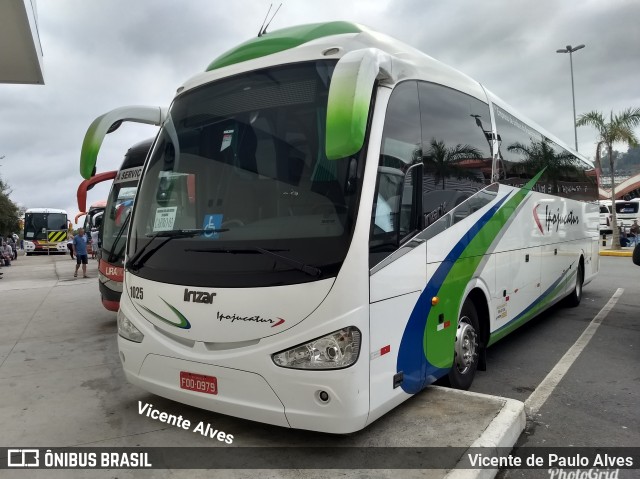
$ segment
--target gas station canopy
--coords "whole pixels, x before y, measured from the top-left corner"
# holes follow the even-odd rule
[[[0,5],[0,83],[35,84],[44,84],[42,61],[42,50],[39,36],[35,0],[1,0]]]

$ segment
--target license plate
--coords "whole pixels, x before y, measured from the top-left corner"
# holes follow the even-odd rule
[[[217,384],[217,378],[212,376],[203,375],[184,371],[180,371],[180,388],[193,391],[210,394],[217,395],[218,391]]]

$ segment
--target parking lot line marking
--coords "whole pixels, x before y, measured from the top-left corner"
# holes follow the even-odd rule
[[[608,302],[598,313],[593,319],[581,335],[532,393],[525,402],[525,407],[530,415],[536,415],[548,398],[565,375],[568,370],[589,342],[602,322],[613,308],[624,291],[624,288],[618,288]]]

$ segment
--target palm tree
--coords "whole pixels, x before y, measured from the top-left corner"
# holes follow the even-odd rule
[[[523,167],[524,171],[533,171],[535,172],[544,170],[544,180],[552,182],[553,186],[553,194],[559,194],[558,182],[563,178],[571,177],[575,177],[579,171],[574,164],[574,156],[570,153],[564,150],[558,154],[552,144],[546,137],[539,141],[533,141],[528,146],[518,142],[508,146],[507,150],[524,156]]]
[[[633,129],[640,124],[640,108],[629,108],[615,115],[611,111],[609,121],[607,123],[602,113],[595,111],[580,115],[575,126],[581,126],[590,125],[596,128],[599,136],[596,151],[596,160],[598,164],[600,160],[600,149],[603,144],[607,149],[610,163],[611,185],[612,213],[612,228],[613,232],[611,249],[615,250],[620,249],[619,229],[617,227],[617,217],[615,203],[615,186],[614,179],[615,173],[614,166],[613,143],[620,142],[626,143],[629,147],[638,145],[638,139]]]
[[[479,159],[484,158],[478,149],[469,145],[464,145],[458,144],[453,147],[447,147],[443,141],[439,141],[434,138],[430,143],[430,148],[424,156],[423,161],[427,171],[432,171],[434,175],[434,181],[436,185],[442,180],[442,189],[445,190],[445,179],[449,177],[455,177],[458,179],[469,179],[479,181],[476,172],[472,171],[460,164],[461,161],[468,159]]]

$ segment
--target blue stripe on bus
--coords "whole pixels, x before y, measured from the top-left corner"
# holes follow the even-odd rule
[[[501,199],[480,218],[457,243],[439,266],[418,299],[407,323],[399,348],[397,364],[397,372],[403,371],[402,389],[409,394],[414,394],[420,391],[424,386],[426,377],[435,380],[447,373],[449,369],[438,368],[429,363],[424,353],[424,335],[428,316],[431,309],[431,298],[436,296],[452,267],[472,240],[488,222],[511,194],[511,192]],[[422,361],[426,362],[426,370],[424,376],[422,372]]]

